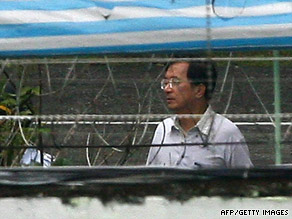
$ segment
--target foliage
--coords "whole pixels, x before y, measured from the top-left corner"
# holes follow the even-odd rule
[[[2,149],[0,154],[1,164],[3,166],[11,166],[18,165],[22,155],[24,151],[23,149],[12,149],[13,146],[24,146],[30,144],[36,140],[36,132],[34,128],[30,128],[30,121],[21,122],[21,123],[15,120],[2,120],[0,123],[0,143],[1,147],[5,147],[5,149]],[[11,114],[26,115],[30,115],[34,114],[34,110],[31,101],[32,98],[40,93],[39,87],[32,87],[26,86],[12,92],[10,88],[9,92],[7,89],[8,80],[0,83],[0,89],[1,93],[0,100],[0,106],[8,109],[5,113],[1,113],[7,115]]]

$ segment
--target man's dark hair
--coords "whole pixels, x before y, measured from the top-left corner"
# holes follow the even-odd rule
[[[187,78],[192,81],[192,84],[197,85],[202,84],[206,87],[205,98],[208,100],[212,99],[211,98],[216,85],[217,77],[217,72],[216,67],[214,62],[210,60],[206,61],[193,61],[183,60],[183,58],[199,58],[203,56],[193,55],[173,55],[172,58],[182,58],[182,61],[173,61],[167,64],[166,71],[172,64],[180,62],[184,62],[189,63],[188,71],[187,74]]]
[[[211,99],[214,90],[216,85],[217,75],[217,71],[214,63],[210,61],[192,61],[187,63],[189,63],[189,65],[187,74],[187,78],[192,81],[192,83],[196,85],[203,84],[206,88],[205,97],[207,100]]]

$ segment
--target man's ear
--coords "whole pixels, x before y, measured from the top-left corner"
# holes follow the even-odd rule
[[[205,96],[206,90],[206,86],[203,84],[198,84],[200,85],[196,85],[194,89],[195,89],[195,95],[197,98],[201,98]]]

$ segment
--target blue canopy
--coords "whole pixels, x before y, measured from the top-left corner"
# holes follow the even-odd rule
[[[286,0],[197,0],[56,0],[0,0],[0,56],[4,57],[21,56],[32,56],[98,54],[123,53],[154,52],[194,51],[210,49],[215,50],[269,49],[282,48],[292,48],[292,0]]]

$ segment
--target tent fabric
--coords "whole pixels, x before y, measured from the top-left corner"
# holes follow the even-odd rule
[[[32,1],[24,0],[0,0],[0,56],[4,57],[19,56],[32,56],[97,54],[155,52],[165,52],[211,50],[273,49],[282,48],[292,48],[292,0],[262,0],[258,1],[248,0],[163,0],[63,0],[36,0]]]

